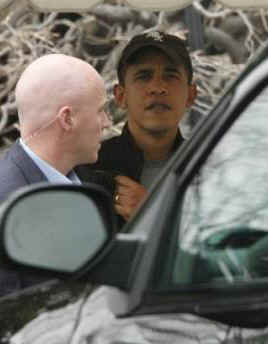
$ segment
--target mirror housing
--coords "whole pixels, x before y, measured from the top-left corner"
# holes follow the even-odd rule
[[[73,276],[91,268],[110,250],[116,233],[116,225],[111,196],[99,186],[94,184],[83,185],[65,184],[52,184],[42,183],[25,187],[12,195],[2,206],[0,225],[5,258],[16,265],[37,269],[47,272],[53,272]]]
[[[92,283],[117,287],[124,290],[129,290],[131,286],[131,279],[135,274],[135,270],[144,248],[144,245],[142,240],[133,234],[118,233],[112,247],[112,250],[101,259],[98,264],[91,269],[88,274],[83,275]]]

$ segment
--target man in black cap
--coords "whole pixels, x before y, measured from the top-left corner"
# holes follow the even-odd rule
[[[115,85],[114,92],[115,99],[118,105],[127,112],[127,122],[120,136],[114,137],[104,142],[99,153],[99,161],[90,168],[107,171],[115,175],[116,185],[114,196],[115,211],[123,218],[123,222],[128,220],[146,196],[148,189],[155,177],[173,153],[179,146],[183,140],[178,126],[185,112],[194,102],[196,95],[196,87],[192,80],[193,76],[192,63],[184,41],[176,36],[157,31],[136,35],[125,47],[118,62],[117,70],[119,83]]]

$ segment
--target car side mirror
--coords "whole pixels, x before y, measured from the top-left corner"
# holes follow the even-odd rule
[[[28,267],[68,274],[73,274],[80,271],[85,267],[90,268],[98,261],[98,257],[108,248],[116,232],[114,216],[110,196],[99,187],[94,185],[87,187],[80,185],[53,185],[49,184],[43,185],[39,184],[24,188],[12,196],[2,207],[0,226],[5,253],[11,261]]]

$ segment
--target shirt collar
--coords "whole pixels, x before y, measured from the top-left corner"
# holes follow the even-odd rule
[[[66,176],[61,173],[49,164],[42,159],[35,153],[25,144],[21,138],[20,138],[19,142],[22,147],[43,173],[45,175],[49,182],[54,183],[66,183],[64,184],[76,183],[81,184],[81,182],[76,174],[73,170]]]

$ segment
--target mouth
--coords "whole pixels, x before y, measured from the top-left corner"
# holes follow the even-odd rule
[[[172,108],[167,104],[165,103],[155,102],[146,107],[146,110],[151,110],[159,112],[169,110]]]

